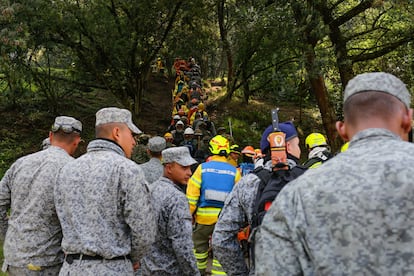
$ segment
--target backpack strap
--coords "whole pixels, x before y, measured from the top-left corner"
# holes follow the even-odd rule
[[[248,241],[249,250],[249,254],[250,256],[254,256],[254,249],[255,237],[257,229],[258,224],[259,226],[259,221],[258,214],[259,216],[258,204],[257,204],[263,192],[263,191],[267,184],[270,180],[272,176],[273,172],[268,170],[261,166],[255,169],[250,173],[255,173],[260,180],[259,186],[256,193],[256,197],[254,203],[252,218],[252,222],[250,228],[250,233]],[[255,260],[254,262],[254,257],[251,258],[252,264],[250,264],[254,266]]]
[[[320,158],[318,157],[314,157],[312,158],[307,160],[303,165],[304,166],[308,168],[315,164],[319,162],[323,162],[324,161]]]
[[[252,219],[252,228],[256,228],[258,225],[258,204],[256,204],[259,200],[263,191],[270,179],[272,175],[272,172],[262,167],[259,167],[255,169],[254,168],[253,172],[260,180],[259,186],[256,193],[255,205],[253,210]]]

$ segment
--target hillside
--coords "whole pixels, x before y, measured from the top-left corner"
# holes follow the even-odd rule
[[[87,93],[75,94],[61,102],[59,114],[54,114],[50,113],[42,102],[36,102],[12,107],[4,104],[0,105],[0,178],[7,168],[19,157],[39,150],[42,140],[48,136],[49,129],[56,115],[65,115],[76,117],[83,123],[83,130],[82,137],[85,142],[80,144],[78,151],[76,154],[78,156],[85,152],[87,143],[94,138],[94,131],[95,115],[96,111],[103,107],[113,106],[122,107],[118,100],[112,95],[104,91],[97,90]],[[174,85],[173,80],[166,83],[153,77],[149,83],[148,92],[144,97],[143,101],[142,112],[136,123],[141,130],[152,135],[158,134],[162,134],[170,122],[171,110],[171,91]]]
[[[6,169],[19,157],[39,150],[41,141],[47,136],[50,127],[56,115],[67,115],[75,117],[82,121],[84,128],[82,137],[85,142],[80,145],[76,156],[83,154],[89,141],[94,138],[95,112],[103,107],[114,106],[123,107],[113,95],[101,90],[95,90],[88,93],[75,94],[61,102],[59,114],[51,114],[42,102],[36,102],[25,105],[20,103],[20,108],[12,108],[3,104],[0,108],[0,159],[0,176],[2,176]],[[302,138],[311,131],[320,131],[320,113],[314,107],[308,108],[299,108],[296,104],[280,102],[274,104],[268,100],[252,99],[248,105],[242,103],[241,98],[236,93],[231,101],[218,108],[215,102],[216,98],[222,95],[222,86],[208,86],[209,99],[205,103],[210,116],[217,128],[221,126],[226,128],[227,132],[232,134],[234,141],[242,146],[249,145],[258,147],[261,133],[270,122],[270,110],[276,106],[280,107],[280,121],[294,120]],[[145,133],[153,135],[162,135],[170,122],[172,106],[171,92],[174,86],[174,79],[167,82],[154,77],[150,79],[147,92],[143,100],[142,111],[136,121],[137,126]]]

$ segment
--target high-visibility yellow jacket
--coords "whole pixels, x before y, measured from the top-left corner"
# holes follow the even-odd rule
[[[209,225],[215,224],[217,222],[218,216],[224,204],[224,201],[226,197],[231,190],[235,183],[237,183],[241,177],[240,172],[235,167],[228,163],[226,157],[223,156],[213,155],[209,162],[206,162],[199,165],[193,174],[188,183],[186,195],[189,201],[190,211],[192,215],[196,213],[195,221],[200,224]]]

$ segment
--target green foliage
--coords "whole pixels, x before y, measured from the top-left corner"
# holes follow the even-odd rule
[[[24,151],[24,150],[27,146],[27,144],[21,144],[17,143],[17,138],[15,134],[8,133],[8,137],[3,133],[1,133],[0,136],[6,137],[0,140],[0,148],[2,149],[0,152],[0,177],[1,179],[6,171],[17,158],[23,155]],[[2,132],[8,131],[6,130],[2,130]]]
[[[236,143],[243,147],[249,145],[253,146],[255,148],[259,148],[259,143],[263,129],[259,129],[257,126],[257,123],[253,122],[252,124],[248,124],[247,121],[241,120],[237,118],[228,117],[228,122],[231,122],[232,128],[232,133],[235,143]],[[226,127],[229,128],[229,126]]]

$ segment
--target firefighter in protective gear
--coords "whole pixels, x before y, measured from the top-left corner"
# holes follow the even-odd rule
[[[194,249],[198,268],[203,276],[206,270],[209,251],[209,239],[212,234],[220,212],[223,206],[226,198],[233,188],[234,184],[240,179],[240,172],[233,166],[227,162],[227,157],[230,152],[229,141],[221,135],[217,135],[210,140],[209,147],[212,156],[209,162],[205,162],[199,165],[190,179],[188,183],[186,195],[189,201],[190,211],[193,216],[195,215],[195,227],[193,231],[193,235]],[[220,264],[214,257],[213,252],[213,262],[211,275],[225,275]]]
[[[328,160],[333,157],[333,156],[328,145],[325,136],[320,133],[311,133],[306,137],[305,142],[307,148],[309,152],[308,159],[303,165],[309,168],[316,168],[318,167]]]
[[[241,151],[242,157],[242,161],[239,166],[241,173],[242,176],[246,175],[252,171],[254,170],[255,166],[254,164],[255,150],[252,146],[247,146]]]
[[[308,135],[305,140],[306,147],[309,149],[313,149],[314,147],[321,146],[327,146],[327,143],[325,137],[320,133],[312,133]]]
[[[234,143],[231,147],[230,145],[230,152],[227,158],[228,162],[232,165],[237,168],[239,167],[239,159],[241,155],[241,149],[239,145],[235,144]],[[240,169],[239,170],[240,172]]]

